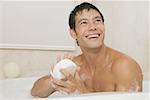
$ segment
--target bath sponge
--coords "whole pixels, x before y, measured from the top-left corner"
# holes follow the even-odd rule
[[[62,80],[66,79],[68,73],[72,74],[73,75],[75,73],[77,66],[74,62],[69,59],[64,59],[60,61],[54,66],[54,68],[52,72],[51,70],[51,74],[53,78],[60,80]],[[62,74],[61,69],[65,69],[65,73],[64,71]]]

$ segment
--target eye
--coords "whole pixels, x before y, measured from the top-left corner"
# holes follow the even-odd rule
[[[86,24],[88,23],[85,21],[84,21],[80,23],[81,25]]]
[[[102,19],[96,19],[96,22],[102,22]]]

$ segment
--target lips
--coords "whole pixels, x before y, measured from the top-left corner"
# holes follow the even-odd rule
[[[93,34],[89,34],[85,36],[85,37],[89,39],[98,38],[100,37],[100,34],[98,33],[91,33]]]

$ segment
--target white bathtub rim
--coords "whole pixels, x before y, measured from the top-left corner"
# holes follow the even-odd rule
[[[53,99],[56,100],[54,99],[60,100],[58,99],[65,100],[93,100],[91,99],[96,100],[112,100],[113,97],[113,100],[130,100],[129,98],[133,98],[131,100],[148,100],[149,96],[150,96],[150,92],[149,91],[147,92],[105,92],[93,93],[78,95],[73,95],[61,96],[55,97],[57,96],[50,96],[49,95],[48,100],[51,99],[49,100]],[[32,86],[34,82],[34,81],[38,79],[40,77],[31,77],[27,78],[23,78],[9,79],[0,80],[0,88],[6,83],[7,84],[13,82],[17,82],[18,80],[21,81],[26,82],[26,80],[30,81]],[[35,100],[33,99],[38,100],[38,99],[41,100],[43,99],[39,98],[13,98],[15,99],[11,98],[7,98],[6,96],[4,97],[5,96],[0,96],[1,97],[0,100],[29,100],[27,99],[31,100]],[[148,87],[143,87],[144,89],[148,89],[150,84],[150,82],[149,81],[145,81],[142,83],[147,84]],[[0,91],[0,92],[3,92],[1,91]],[[0,89],[1,90],[3,89]]]

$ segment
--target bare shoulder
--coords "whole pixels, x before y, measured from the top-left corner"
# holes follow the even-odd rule
[[[115,78],[116,84],[118,84],[119,88],[118,90],[121,90],[123,86],[127,88],[124,89],[128,90],[132,87],[134,87],[131,85],[134,85],[135,89],[133,90],[136,90],[136,87],[137,83],[139,87],[138,91],[141,91],[142,89],[142,79],[143,81],[142,71],[139,64],[133,59],[130,57],[126,55],[119,52],[119,56],[117,56],[112,65],[112,72]]]
[[[117,75],[119,77],[121,73],[121,76],[123,76],[123,75],[127,77],[130,76],[130,77],[134,76],[134,77],[139,74],[141,74],[141,69],[139,65],[135,60],[128,56],[124,54],[120,54],[120,56],[116,58],[114,62],[113,61],[112,70],[116,76]]]

